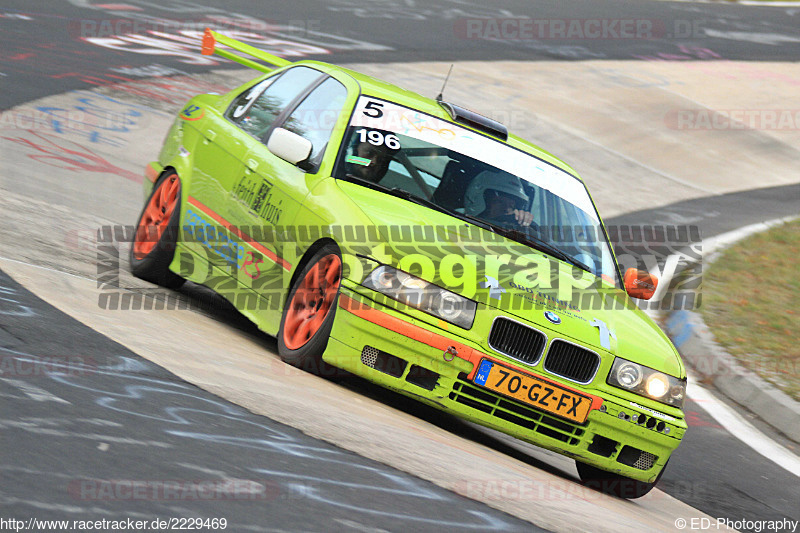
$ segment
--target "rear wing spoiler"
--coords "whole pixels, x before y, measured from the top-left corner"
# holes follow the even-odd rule
[[[211,55],[215,54],[243,65],[265,73],[270,72],[275,69],[252,60],[227,50],[220,49],[217,44],[223,45],[242,53],[275,66],[275,68],[282,67],[291,64],[291,61],[279,57],[221,34],[206,27],[202,42],[202,55]]]

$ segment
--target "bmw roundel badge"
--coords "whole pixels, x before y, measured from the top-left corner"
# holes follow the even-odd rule
[[[551,311],[546,311],[544,314],[545,318],[551,322],[551,323],[556,324],[556,325],[561,323],[561,319],[558,315]]]

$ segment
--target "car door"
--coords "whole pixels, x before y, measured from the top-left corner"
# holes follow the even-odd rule
[[[185,241],[185,248],[196,256],[191,262],[188,258],[182,259],[181,274],[220,290],[219,273],[211,270],[211,264],[230,272],[235,270],[239,255],[237,247],[224,239],[225,232],[220,230],[225,223],[220,213],[222,206],[219,201],[233,177],[241,172],[241,152],[246,151],[246,143],[230,135],[232,129],[222,114],[211,106],[205,106],[196,98],[196,104],[189,105],[180,113],[185,122],[185,127],[196,131],[192,132],[185,131],[184,138],[193,140],[185,155],[191,155],[192,167],[191,177],[184,192],[186,196],[186,211],[183,218],[184,226],[190,229],[192,236]]]
[[[319,80],[296,100],[293,106],[279,117],[264,137],[264,143],[253,145],[244,162],[243,190],[254,193],[248,196],[250,227],[262,229],[258,232],[261,238],[255,238],[246,252],[247,259],[258,263],[249,267],[248,276],[252,278],[251,285],[266,301],[281,295],[291,270],[304,250],[296,250],[293,239],[286,239],[284,232],[277,236],[277,232],[292,226],[302,203],[310,191],[309,184],[316,182],[313,178],[323,158],[347,99],[347,88],[333,77],[327,76]],[[311,142],[312,149],[308,160],[300,167],[283,160],[270,152],[266,145],[272,133],[279,126],[305,138]],[[277,310],[278,306],[272,304],[269,308]]]
[[[205,113],[206,120],[198,121],[197,129],[202,139],[194,156],[193,180],[189,199],[188,224],[205,226],[205,231],[195,231],[198,243],[203,246],[209,263],[218,269],[205,275],[212,280],[215,289],[222,292],[232,289],[234,285],[218,280],[219,270],[236,279],[242,278],[242,268],[251,258],[246,254],[245,245],[250,239],[246,231],[253,220],[249,213],[259,195],[260,183],[245,166],[246,156],[251,150],[252,145],[259,145],[276,120],[317,80],[323,76],[322,72],[306,67],[299,66],[282,71],[248,88],[235,98],[224,113]]]

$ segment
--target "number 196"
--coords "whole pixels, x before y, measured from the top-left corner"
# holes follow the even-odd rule
[[[384,135],[381,131],[375,130],[368,130],[363,128],[355,132],[360,136],[360,142],[368,142],[376,146],[386,145],[390,150],[397,150],[401,147],[399,138],[393,134]]]

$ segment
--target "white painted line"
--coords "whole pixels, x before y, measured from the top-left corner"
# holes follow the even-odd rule
[[[703,254],[706,266],[715,260],[720,252],[724,249],[750,236],[793,221],[799,218],[796,214],[783,218],[770,220],[750,225],[703,240]],[[709,254],[708,258],[704,257]]]
[[[693,262],[702,261],[704,269],[719,257],[719,253],[726,248],[750,236],[798,219],[796,215],[756,223],[702,240],[702,258]],[[660,275],[659,282],[651,302],[660,302],[671,283],[674,276],[677,272],[676,267],[685,254],[679,253],[672,254],[665,259],[663,272],[651,272],[651,274]]]
[[[793,474],[800,477],[800,458],[787,449],[771,440],[739,415],[736,411],[724,403],[719,401],[708,391],[704,389],[698,384],[698,380],[692,380],[687,395],[694,400],[727,431],[752,448],[758,453],[766,457]],[[753,224],[703,240],[703,253],[704,267],[711,263],[710,259],[716,259],[722,250],[751,235],[794,220],[799,217],[791,216]],[[665,279],[659,281],[659,289],[668,287],[671,281],[671,277],[674,272],[669,272]],[[657,292],[654,298],[662,297]]]
[[[770,7],[800,7],[800,0],[772,1],[774,0],[732,0],[733,3],[740,5]],[[659,0],[661,1],[693,3],[718,4],[720,0]]]
[[[689,386],[688,395],[693,400],[721,425],[734,436],[760,454],[796,476],[800,478],[800,458],[784,447],[767,437],[730,407],[719,401],[708,391],[699,385],[694,379]]]
[[[781,2],[775,1],[745,0],[740,0],[736,2],[742,5],[755,6],[780,7],[800,7],[800,2],[796,1],[785,1]]]
[[[0,378],[0,380],[9,384],[17,388],[32,400],[41,402],[48,401],[65,404],[71,404],[70,402],[61,398],[38,386],[20,380],[7,378]]]
[[[759,32],[737,31],[725,31],[715,30],[708,28],[702,30],[708,37],[732,40],[740,42],[749,42],[762,45],[779,46],[785,43],[795,43],[800,42],[800,39],[793,36],[783,34]]]
[[[39,269],[40,269],[80,279],[93,282],[97,282],[96,278],[91,278],[84,276],[73,274],[68,272],[47,267],[40,265],[38,265],[24,261],[14,259],[3,256],[0,256],[0,261],[6,261],[24,265]]]

